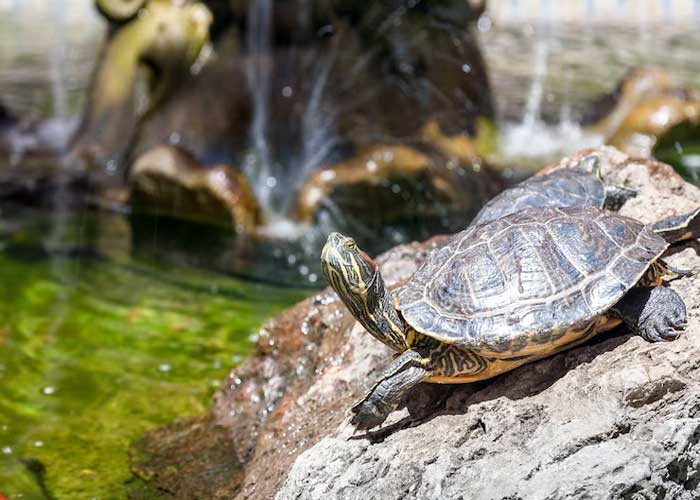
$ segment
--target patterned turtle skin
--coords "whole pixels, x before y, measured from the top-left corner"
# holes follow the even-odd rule
[[[606,185],[601,178],[598,157],[586,157],[575,167],[558,169],[545,174],[533,176],[504,191],[485,204],[472,221],[471,225],[483,224],[529,208],[588,206],[617,210],[626,200],[635,196],[637,192],[621,186]]]
[[[352,423],[359,429],[369,429],[382,423],[408,389],[420,382],[463,383],[486,379],[579,344],[598,334],[624,322],[631,330],[651,342],[675,340],[686,326],[686,308],[681,296],[671,289],[660,285],[664,276],[675,272],[660,258],[671,243],[700,233],[700,209],[650,225],[595,207],[578,206],[561,208],[530,208],[481,225],[473,225],[450,238],[447,244],[432,251],[410,280],[394,290],[387,290],[378,267],[350,238],[332,232],[321,254],[324,276],[350,311],[370,334],[399,353],[369,392],[353,409]]]

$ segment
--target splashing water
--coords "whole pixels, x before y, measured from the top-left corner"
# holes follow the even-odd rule
[[[502,129],[502,156],[506,158],[533,157],[553,157],[557,155],[565,154],[573,150],[601,145],[603,141],[601,136],[585,132],[581,125],[572,121],[568,106],[562,106],[559,123],[554,125],[546,123],[542,118],[542,106],[544,95],[544,86],[548,73],[548,56],[552,40],[548,37],[537,39],[534,49],[534,70],[524,113],[521,123],[504,123]]]
[[[269,114],[270,81],[269,74],[271,63],[269,59],[270,55],[272,15],[272,0],[254,0],[249,11],[246,33],[246,46],[248,53],[247,70],[246,74],[253,99],[253,120],[250,132],[251,151],[245,160],[244,170],[251,180],[261,206],[269,208],[273,189],[277,186],[277,180],[272,174],[272,157],[269,146],[268,128]]]

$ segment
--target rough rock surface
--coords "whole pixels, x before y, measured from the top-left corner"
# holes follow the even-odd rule
[[[178,498],[193,498],[192,491],[208,492],[196,498],[277,499],[623,499],[691,499],[700,497],[700,274],[676,280],[670,284],[687,300],[689,327],[682,339],[666,344],[650,344],[620,328],[587,344],[482,383],[456,386],[419,385],[405,398],[408,408],[393,413],[381,429],[367,434],[354,434],[348,423],[349,407],[390,361],[388,349],[363,332],[330,291],[326,291],[285,312],[263,327],[256,352],[230,376],[225,387],[216,395],[210,424],[228,431],[244,471],[202,486],[203,475],[189,469],[192,486],[167,484],[163,479],[167,471],[153,466],[160,460],[158,442],[188,435],[181,425],[148,435],[141,446],[152,458],[134,465],[137,472],[145,470],[155,482]],[[586,154],[600,155],[605,178],[640,190],[640,195],[622,208],[623,213],[648,221],[700,205],[700,191],[684,182],[667,166],[656,162],[632,160],[612,148],[580,153],[562,161],[564,167]],[[409,276],[430,248],[441,242],[439,238],[428,242],[397,247],[379,259],[385,281],[392,287]],[[673,249],[668,261],[679,267],[700,267],[697,242]],[[222,465],[214,459],[201,466],[213,470]]]
[[[199,222],[214,224],[228,223],[239,232],[252,232],[259,223],[261,218],[259,208],[253,192],[246,179],[238,170],[228,165],[203,166],[194,157],[184,150],[174,146],[157,146],[142,155],[135,163],[130,173],[129,181],[131,202],[137,209]]]

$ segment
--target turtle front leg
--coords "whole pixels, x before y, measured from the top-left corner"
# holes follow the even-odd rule
[[[687,321],[687,316],[685,303],[678,293],[667,287],[657,286],[659,287],[636,287],[632,289],[612,308],[612,312],[623,320],[626,325],[633,331],[649,342],[671,341],[677,339],[686,327]]]
[[[380,425],[397,406],[402,395],[408,390],[430,376],[431,372],[427,367],[429,361],[422,357],[420,353],[414,350],[407,350],[395,359],[385,371],[380,379],[362,400],[352,407],[353,416],[351,422],[358,430],[367,430]]]

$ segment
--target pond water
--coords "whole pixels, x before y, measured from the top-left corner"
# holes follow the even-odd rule
[[[211,396],[230,369],[250,351],[253,335],[263,320],[304,297],[309,292],[244,281],[192,268],[137,259],[110,260],[95,253],[91,239],[96,221],[87,213],[63,214],[60,220],[62,235],[56,236],[56,217],[3,207],[0,228],[0,396],[0,497],[34,499],[47,498],[90,499],[122,498],[125,481],[129,480],[128,445],[145,430],[206,409]],[[51,496],[41,490],[43,484]]]
[[[121,219],[83,211],[32,210],[0,205],[0,499],[96,499],[121,498],[130,479],[127,446],[147,429],[205,410],[220,380],[251,350],[252,338],[262,321],[309,294],[309,289],[297,289],[223,275],[180,263],[179,258],[135,257],[103,236],[119,230]],[[700,30],[671,27],[537,25],[528,23],[505,26],[480,24],[483,45],[502,119],[503,159],[538,163],[599,140],[585,135],[574,122],[590,100],[611,89],[627,69],[644,63],[661,64],[678,84],[698,86],[696,57],[700,46]],[[90,1],[54,1],[33,17],[0,4],[0,97],[20,113],[68,119],[79,110],[103,28],[85,10]],[[276,279],[277,264],[257,262],[270,282]],[[274,257],[289,261],[289,254],[280,249]],[[84,10],[72,17],[67,5]],[[162,245],[154,232],[153,246]]]

